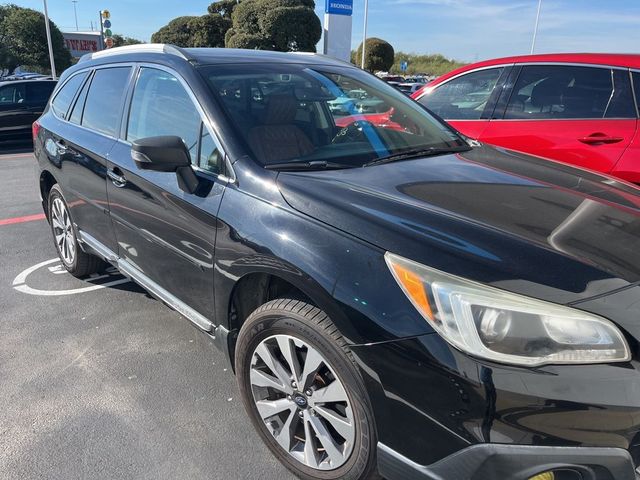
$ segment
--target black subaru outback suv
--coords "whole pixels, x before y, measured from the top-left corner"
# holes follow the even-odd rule
[[[88,56],[64,73],[46,111],[33,127],[43,205],[60,258],[69,272],[80,277],[112,264],[210,335],[231,360],[247,412],[264,442],[287,467],[304,479],[439,479],[634,480],[640,459],[640,208],[640,197],[635,187],[572,167],[470,142],[391,86],[353,66],[316,55],[148,45],[109,50]],[[327,104],[356,90],[369,100],[386,104],[382,114],[362,115],[351,105],[337,116]]]

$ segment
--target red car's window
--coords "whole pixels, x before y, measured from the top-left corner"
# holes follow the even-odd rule
[[[481,119],[483,112],[504,68],[493,68],[480,70],[463,75],[438,86],[432,91],[420,97],[418,101],[439,116],[447,120],[476,120]]]
[[[608,68],[594,67],[547,65],[534,65],[523,67],[511,95],[505,114],[505,119],[599,119],[607,117],[630,118],[636,117],[631,100],[628,77],[625,85],[624,72]],[[614,75],[620,84],[614,87]],[[628,94],[624,96],[625,88]]]

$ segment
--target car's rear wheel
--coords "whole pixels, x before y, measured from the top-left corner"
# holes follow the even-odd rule
[[[57,252],[62,263],[68,272],[77,277],[82,277],[102,270],[106,265],[102,260],[95,256],[88,254],[81,249],[77,240],[77,235],[70,212],[67,204],[58,185],[54,185],[50,191],[47,204],[49,209],[49,214],[48,216]]]
[[[364,386],[348,346],[324,312],[306,302],[290,299],[278,299],[265,304],[251,314],[239,333],[235,357],[239,386],[244,404],[254,425],[267,445],[283,464],[303,479],[333,479],[360,480],[378,478],[375,472],[375,455],[376,437],[372,413]]]

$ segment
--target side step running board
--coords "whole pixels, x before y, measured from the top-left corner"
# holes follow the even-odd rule
[[[121,258],[114,252],[90,235],[80,230],[78,232],[80,242],[85,244],[101,257],[110,262],[115,264],[122,274],[130,278],[147,290],[154,296],[166,303],[201,329],[207,332],[212,332],[214,328],[214,324],[209,320],[159,285],[139,270],[133,266],[128,261]]]

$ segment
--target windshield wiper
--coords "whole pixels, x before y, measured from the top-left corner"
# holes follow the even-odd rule
[[[438,148],[434,147],[407,151],[382,157],[366,163],[362,167],[366,167],[378,165],[409,159],[453,153],[465,152],[471,150],[471,147],[467,146],[462,146],[458,147],[452,147]]]
[[[329,162],[322,160],[317,161],[299,162],[300,161],[292,162],[285,162],[268,164],[263,167],[266,169],[272,170],[295,171],[297,170],[302,171],[334,169],[340,169],[353,168],[353,166],[334,162]]]

